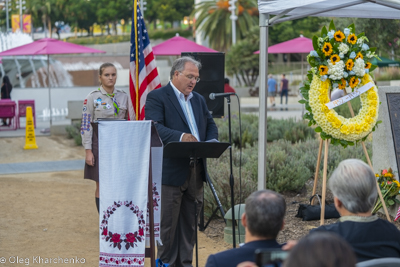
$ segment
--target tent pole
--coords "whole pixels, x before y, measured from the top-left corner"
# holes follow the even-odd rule
[[[267,89],[266,91],[268,72],[268,40],[269,14],[260,14],[259,22],[260,30],[260,76],[259,99],[259,128],[258,151],[258,190],[265,189],[266,187],[266,158],[267,136]]]
[[[49,101],[50,118],[50,131],[51,133],[52,121],[52,117],[51,100],[51,94],[49,80],[50,71],[49,68],[49,55],[47,55],[47,73],[46,78],[48,87]]]

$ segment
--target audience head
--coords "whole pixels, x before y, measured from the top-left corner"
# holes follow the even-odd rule
[[[243,217],[245,217],[245,226],[251,235],[268,239],[275,239],[282,228],[286,209],[286,204],[282,195],[270,190],[260,190],[252,193],[246,200],[245,213]]]
[[[269,78],[273,78],[273,75],[271,74],[268,75]]]
[[[290,252],[288,257],[284,263],[284,267],[336,267],[338,266],[343,267],[354,267],[357,262],[355,254],[349,244],[339,236],[333,233],[327,232],[314,232],[302,238],[299,242]]]
[[[375,204],[377,196],[376,178],[370,167],[362,161],[357,159],[349,159],[342,161],[334,171],[329,180],[329,187],[333,194],[343,205],[345,209],[354,214],[370,212]]]
[[[282,77],[285,78],[285,74],[282,74]]]
[[[224,82],[225,84],[229,84],[230,82],[229,78],[224,78]]]
[[[6,75],[3,77],[3,83],[8,85],[11,84],[10,81],[9,77]]]

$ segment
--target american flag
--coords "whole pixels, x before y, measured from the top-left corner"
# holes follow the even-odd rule
[[[396,220],[399,219],[400,217],[400,206],[398,210],[395,218],[394,221],[398,221]]]
[[[147,94],[154,89],[161,87],[160,80],[156,66],[155,58],[153,54],[150,42],[141,11],[140,12],[138,0],[134,0],[134,6],[132,18],[131,40],[130,59],[130,93],[132,102],[135,112],[136,120],[143,120],[145,116],[144,109]]]

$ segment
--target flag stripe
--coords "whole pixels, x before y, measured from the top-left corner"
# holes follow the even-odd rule
[[[145,118],[144,109],[146,99],[149,92],[162,86],[161,85],[156,65],[155,59],[142,15],[138,4],[136,0],[134,0],[135,10],[134,8],[132,19],[132,25],[131,40],[130,67],[130,87],[131,99],[135,109],[137,119],[142,120]]]

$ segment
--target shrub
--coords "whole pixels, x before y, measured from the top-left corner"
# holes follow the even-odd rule
[[[292,118],[286,120],[278,119],[273,119],[269,117],[267,120],[267,141],[271,142],[275,140],[283,139],[288,140],[293,143],[315,137],[315,133],[313,129],[309,127],[306,122],[302,120],[298,121]],[[242,114],[242,146],[248,145],[253,146],[258,140],[258,116],[250,114]],[[229,125],[228,118],[215,120],[218,127],[219,133],[219,140],[223,142],[229,142]],[[232,143],[239,147],[240,142],[239,139],[239,118],[235,113],[231,118],[232,129],[231,127],[232,135]]]
[[[73,138],[76,145],[81,146],[82,144],[82,138],[80,133],[80,129],[81,125],[80,123],[75,123],[75,124],[67,126],[66,125],[67,138],[71,139]]]
[[[267,188],[279,192],[300,192],[304,187],[307,180],[314,177],[318,154],[319,140],[311,139],[293,144],[287,140],[280,140],[267,144],[267,169],[266,180]],[[232,155],[233,161],[234,190],[235,204],[243,203],[249,194],[257,190],[258,170],[258,154],[257,143],[254,143],[254,147],[249,146],[242,149],[242,167],[241,172],[242,176],[241,187],[240,186],[239,174],[240,158],[239,150],[234,146]],[[217,159],[208,159],[208,171],[218,196],[225,211],[231,208],[229,151],[225,151],[223,155]],[[343,159],[356,158],[366,161],[361,144],[355,146],[346,148],[330,145],[328,153],[328,168],[327,177],[330,177],[333,171]],[[206,185],[205,192],[205,215],[210,216],[217,206],[209,186]],[[323,160],[323,152],[322,154],[318,184],[322,184]],[[371,156],[372,142],[366,142],[367,150]]]

